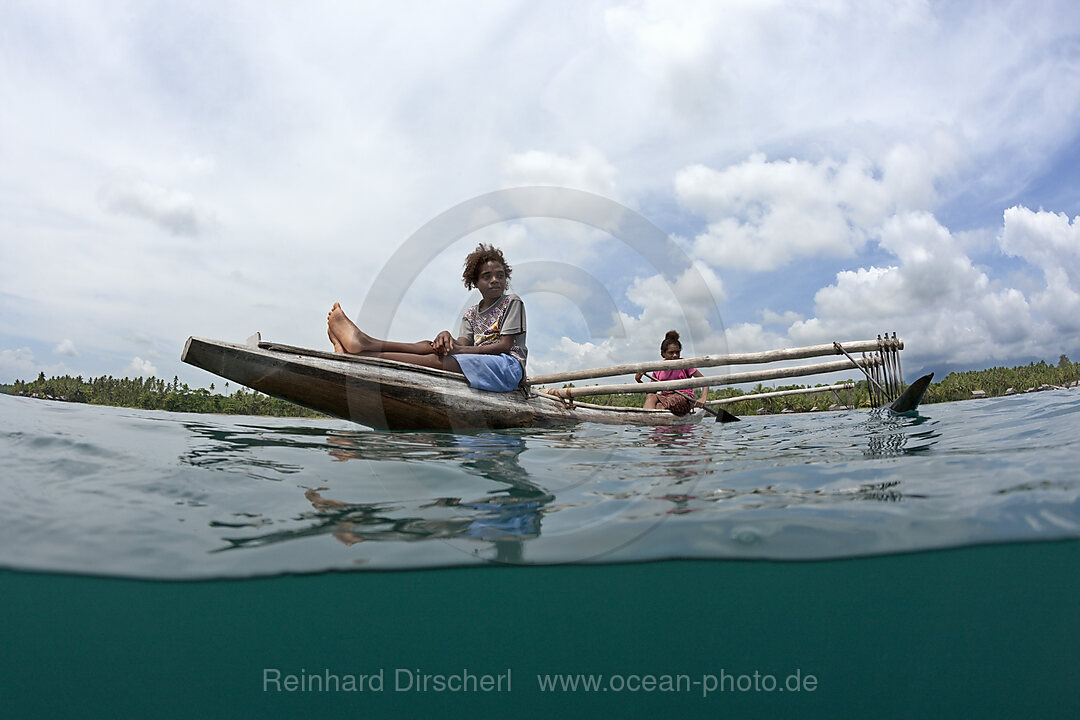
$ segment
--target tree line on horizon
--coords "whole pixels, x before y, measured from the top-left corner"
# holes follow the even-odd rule
[[[48,378],[42,373],[32,382],[17,380],[12,384],[0,386],[0,391],[13,395],[91,404],[177,412],[212,413],[288,417],[319,417],[321,414],[292,403],[241,387],[229,394],[229,383],[225,383],[225,394],[215,393],[213,382],[209,388],[192,388],[174,377],[171,384],[155,377],[141,378],[117,378],[106,376],[84,380],[82,376],[73,377],[68,375]]]

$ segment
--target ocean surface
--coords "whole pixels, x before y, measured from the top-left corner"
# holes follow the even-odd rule
[[[165,413],[0,396],[0,716],[55,717],[341,716],[420,712],[443,717],[617,716],[622,717],[1069,717],[1080,711],[1075,682],[1080,676],[1080,389],[926,406],[912,417],[865,411],[745,417],[742,422],[657,429],[603,426],[458,434],[373,432],[347,422]]]

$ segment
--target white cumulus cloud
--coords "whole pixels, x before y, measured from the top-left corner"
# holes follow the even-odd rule
[[[777,269],[803,257],[851,257],[859,253],[887,219],[898,212],[931,208],[935,204],[934,181],[943,174],[952,172],[957,145],[948,135],[937,133],[924,144],[894,145],[876,162],[860,155],[842,162],[829,159],[814,162],[792,158],[785,161],[769,161],[763,153],[752,154],[746,161],[718,170],[699,164],[684,169],[676,175],[676,192],[681,205],[707,219],[707,230],[694,238],[693,254],[715,265],[758,271]]]
[[[1004,227],[1000,242],[1002,250],[1009,255],[1022,258],[1042,271],[1046,286],[1033,294],[1032,305],[1063,333],[1074,333],[1080,330],[1080,216],[1070,221],[1066,214],[1032,210],[1017,205],[1004,212]]]
[[[587,146],[575,158],[549,152],[534,150],[513,154],[506,160],[505,175],[509,184],[523,186],[534,185],[557,186],[587,191],[614,198],[616,170],[598,150]]]
[[[150,362],[136,356],[132,360],[124,372],[125,376],[146,377],[155,377],[158,373],[157,368]]]
[[[6,349],[0,350],[0,372],[5,376],[27,380],[35,379],[27,376],[33,372],[36,378],[37,366],[33,353],[27,346],[15,349]]]
[[[53,351],[54,354],[66,356],[76,356],[79,354],[72,340],[68,339],[65,339],[56,345]]]
[[[914,212],[895,215],[882,228],[881,247],[891,252],[897,262],[884,266],[875,265],[837,272],[833,283],[816,291],[812,318],[791,322],[785,339],[773,337],[777,344],[807,345],[840,340],[868,339],[889,331],[897,332],[906,342],[909,358],[935,358],[955,363],[978,362],[1059,350],[1046,344],[1051,328],[1034,315],[1035,305],[1019,289],[1002,286],[973,264],[958,240],[928,212]],[[759,344],[765,335],[760,326],[748,325],[729,331],[729,343],[743,345]]]

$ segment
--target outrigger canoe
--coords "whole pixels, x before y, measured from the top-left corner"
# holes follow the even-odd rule
[[[180,360],[270,396],[377,429],[404,430],[465,430],[563,426],[584,422],[654,426],[672,426],[699,423],[705,413],[676,416],[665,410],[604,406],[581,402],[571,402],[527,388],[504,393],[472,389],[460,374],[388,360],[327,352],[253,340],[247,345],[190,337]]]

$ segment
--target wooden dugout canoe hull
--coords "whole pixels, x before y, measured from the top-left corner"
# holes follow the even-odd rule
[[[404,430],[466,430],[564,426],[584,422],[627,425],[666,426],[693,424],[703,419],[700,411],[679,418],[664,410],[609,407],[577,402],[569,408],[560,400],[540,392],[518,390],[503,394],[470,388],[462,375],[381,359],[338,354],[269,343],[245,345],[192,337],[187,342],[180,360],[273,397],[377,429]]]

